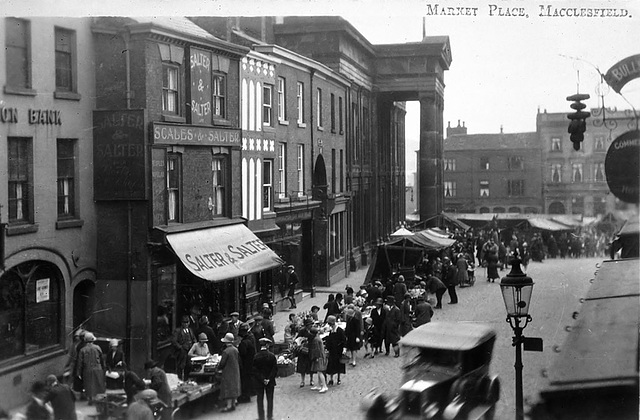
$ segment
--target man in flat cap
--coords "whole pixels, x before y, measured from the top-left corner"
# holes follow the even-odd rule
[[[287,283],[288,291],[287,296],[290,301],[291,305],[289,309],[293,309],[297,308],[296,304],[295,295],[295,289],[299,281],[298,276],[293,265],[289,265],[287,270],[288,274],[288,278]]]
[[[239,320],[239,316],[240,316],[238,312],[233,312],[229,314],[231,318],[228,323],[228,332],[232,333],[236,339],[239,337],[238,334],[239,327],[242,322]]]
[[[273,420],[273,406],[274,388],[276,384],[277,366],[277,360],[274,354],[269,351],[269,345],[273,342],[267,338],[263,338],[259,340],[260,350],[255,354],[253,362],[253,372],[257,393],[258,420],[265,420],[264,401],[265,393],[267,401],[267,420]]]

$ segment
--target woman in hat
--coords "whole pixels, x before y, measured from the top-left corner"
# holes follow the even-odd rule
[[[345,331],[346,337],[346,348],[350,353],[351,365],[355,367],[356,365],[356,352],[362,347],[362,323],[355,315],[355,308],[346,308],[346,327]]]
[[[328,385],[333,385],[333,375],[337,374],[337,384],[341,384],[341,375],[346,373],[345,364],[341,362],[342,353],[347,340],[343,329],[337,326],[336,317],[332,315],[327,318],[327,324],[330,328],[330,332],[326,338],[326,347],[328,354],[326,373],[329,377]]]
[[[309,318],[305,318],[303,322],[303,328],[300,329],[294,341],[298,342],[302,345],[299,348],[297,357],[296,372],[300,374],[301,380],[300,386],[301,388],[305,386],[305,377],[307,373],[310,377],[309,385],[313,387],[313,377],[310,373],[310,365],[311,361],[309,355],[309,343],[312,337],[310,330],[313,325],[313,320]]]
[[[162,411],[162,420],[171,420],[172,416],[172,399],[171,392],[165,372],[159,367],[157,362],[153,360],[150,360],[145,363],[144,367],[147,374],[147,378],[151,380],[150,388],[157,392],[158,398],[169,408]]]
[[[340,313],[340,309],[338,304],[335,299],[335,297],[333,294],[329,294],[327,302],[326,302],[322,308],[327,310],[325,318],[325,324],[329,316],[335,316],[337,317]]]
[[[237,349],[233,344],[235,338],[232,333],[227,333],[221,340],[224,346],[221,358],[218,367],[220,374],[220,390],[219,399],[226,400],[226,407],[222,408],[220,412],[229,412],[235,410],[236,399],[241,395],[240,362],[239,353]]]
[[[122,375],[123,373],[122,369],[117,367],[117,364],[124,361],[124,354],[119,348],[119,342],[116,338],[109,341],[109,351],[106,356],[105,363],[107,371],[106,378],[106,389],[122,389],[123,385]]]
[[[204,333],[200,333],[198,336],[198,342],[194,343],[188,353],[188,357],[201,356],[209,356],[210,353],[207,342],[208,342],[208,336]]]
[[[325,351],[323,343],[318,333],[319,332],[318,328],[314,326],[309,329],[311,337],[309,345],[309,357],[311,361],[310,370],[310,374],[312,377],[314,373],[317,373],[319,387],[312,386],[311,389],[320,391],[318,393],[324,393],[328,391],[328,388],[326,384],[325,372],[327,367],[327,360],[325,355]]]
[[[85,345],[80,351],[78,355],[78,365],[76,374],[81,377],[83,382],[86,396],[90,405],[93,404],[93,400],[97,394],[105,392],[105,383],[103,354],[101,348],[94,343],[96,339],[93,333],[87,332],[84,337]]]

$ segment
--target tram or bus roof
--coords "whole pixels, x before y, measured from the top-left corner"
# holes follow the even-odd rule
[[[640,294],[639,259],[605,261],[598,271],[593,284],[579,312],[578,318],[561,349],[560,354],[549,371],[549,386],[541,392],[543,397],[559,392],[564,393],[582,389],[605,389],[613,387],[638,387],[638,358],[640,307],[638,303]]]

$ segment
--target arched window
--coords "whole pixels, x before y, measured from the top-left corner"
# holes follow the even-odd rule
[[[39,261],[31,261],[9,269],[0,279],[0,361],[19,356],[24,356],[32,354],[49,347],[60,345],[61,289],[61,275],[58,269],[50,263]]]
[[[508,210],[509,213],[521,213],[521,209],[518,207],[510,207]]]
[[[553,202],[549,205],[548,213],[551,214],[565,214],[566,212],[564,204],[560,202],[557,201]]]
[[[487,207],[481,207],[479,210],[480,213],[483,214],[489,213],[490,209]]]

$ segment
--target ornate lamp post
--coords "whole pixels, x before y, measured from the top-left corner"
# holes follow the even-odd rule
[[[523,368],[522,361],[522,345],[524,341],[522,331],[532,319],[528,312],[534,283],[532,278],[523,273],[520,266],[521,262],[516,249],[511,261],[511,272],[501,279],[500,285],[502,294],[507,312],[507,321],[513,330],[514,334],[512,345],[516,348],[515,370],[516,384],[516,420],[524,420],[523,397],[522,372]]]

